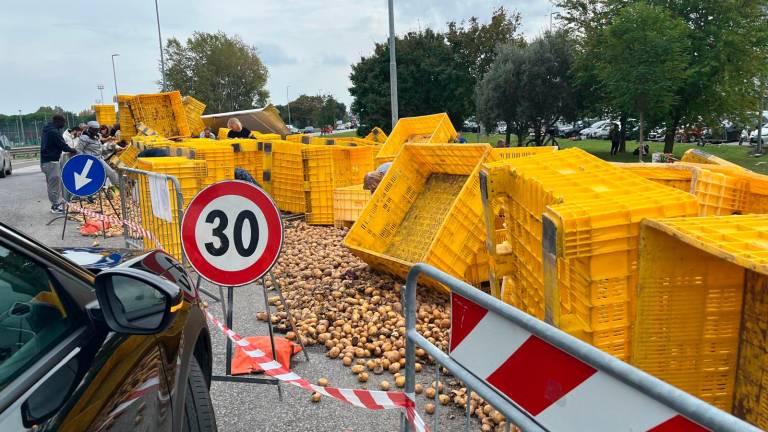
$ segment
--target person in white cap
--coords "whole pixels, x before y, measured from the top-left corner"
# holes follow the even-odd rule
[[[89,121],[86,125],[86,129],[80,138],[76,149],[79,154],[87,154],[98,158],[101,162],[112,185],[116,187],[119,185],[119,178],[117,173],[102,159],[102,144],[99,138],[99,132],[100,126],[98,122],[94,121]]]

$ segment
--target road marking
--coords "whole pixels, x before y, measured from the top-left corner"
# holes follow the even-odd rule
[[[13,170],[13,174],[21,174],[30,173],[41,172],[39,163],[34,165],[28,166],[20,168],[14,168]]]

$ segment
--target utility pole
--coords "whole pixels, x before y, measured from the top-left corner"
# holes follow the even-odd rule
[[[117,82],[116,78],[115,59],[115,57],[121,55],[116,53],[117,54],[112,54],[111,58],[112,60],[113,75],[115,90],[115,102],[117,102],[118,92]]]
[[[39,144],[40,146],[40,139],[38,129],[37,120],[34,120],[35,128],[35,133],[38,146]]]
[[[395,42],[394,19],[393,0],[388,0],[389,18],[389,32],[390,70],[391,104],[391,108],[392,128],[394,129],[399,117],[398,111],[397,78]]]
[[[98,86],[97,84],[97,88],[100,92],[100,103],[103,104],[104,104],[104,100],[103,95],[104,85],[99,84]]]
[[[289,124],[292,124],[291,119],[290,107],[289,88],[291,86],[287,85],[286,88],[287,108],[288,112],[288,116]]]
[[[24,138],[25,133],[24,129],[23,120],[21,113],[21,112],[20,108],[18,111],[19,113],[19,119],[21,127],[22,141],[22,145],[25,141],[25,136]]]
[[[21,134],[21,130],[19,122],[19,118],[17,118],[15,122],[15,124],[17,131],[18,142],[21,143],[22,141]]]
[[[158,2],[159,1],[155,0],[156,15],[158,36],[159,45],[160,53],[161,66],[162,82],[162,91],[166,91],[166,82],[165,69],[163,47],[160,26],[159,15]]]

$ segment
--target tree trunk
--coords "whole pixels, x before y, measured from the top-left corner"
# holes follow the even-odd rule
[[[673,153],[674,142],[677,129],[679,125],[679,120],[675,119],[672,124],[667,127],[665,134],[665,143],[663,153]]]
[[[644,145],[644,112],[641,111],[639,115],[639,161],[643,163]]]
[[[542,144],[542,138],[541,123],[536,123],[534,129],[534,141],[536,146],[541,146]]]
[[[505,147],[510,147],[511,132],[510,128],[512,128],[508,125],[506,130],[505,133]]]
[[[620,117],[620,139],[619,152],[626,153],[626,141],[627,119],[627,115],[623,112]]]

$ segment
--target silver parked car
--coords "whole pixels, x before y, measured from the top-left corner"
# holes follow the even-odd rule
[[[8,145],[0,141],[0,178],[4,178],[7,174],[8,175],[12,174],[12,162],[10,153],[10,149]]]

